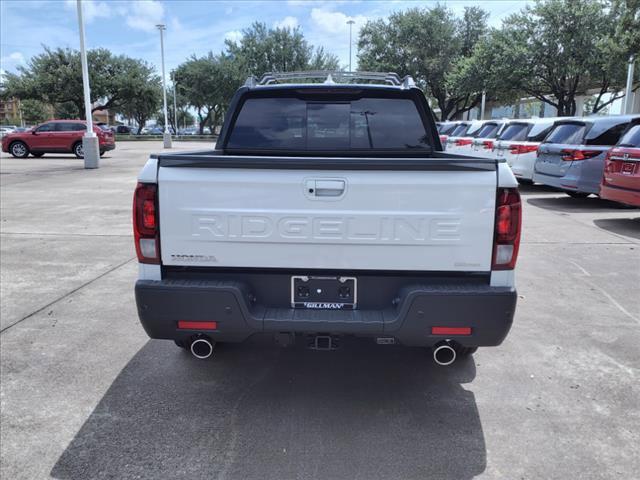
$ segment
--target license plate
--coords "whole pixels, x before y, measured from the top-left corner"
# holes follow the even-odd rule
[[[291,304],[292,308],[316,309],[339,310],[348,310],[355,309],[357,305],[357,279],[352,277],[311,276],[291,276]]]
[[[632,175],[634,172],[635,167],[635,163],[633,162],[623,162],[621,170],[622,175]]]

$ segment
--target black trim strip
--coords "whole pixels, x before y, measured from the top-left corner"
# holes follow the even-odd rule
[[[420,171],[459,171],[463,170],[486,171],[496,171],[498,161],[491,159],[482,159],[458,157],[453,155],[448,158],[438,158],[441,154],[433,157],[423,158],[389,158],[361,157],[298,157],[276,156],[242,156],[211,154],[210,155],[171,154],[158,156],[159,167],[205,168],[265,169],[325,170],[367,170]]]
[[[265,274],[310,275],[322,275],[343,276],[347,275],[370,276],[409,276],[414,277],[418,276],[428,278],[466,278],[470,277],[479,278],[490,278],[491,271],[436,271],[408,270],[381,270],[373,269],[369,270],[355,269],[341,269],[277,268],[255,267],[203,267],[162,265],[162,274],[175,272],[178,273],[213,273],[217,274],[226,273]]]

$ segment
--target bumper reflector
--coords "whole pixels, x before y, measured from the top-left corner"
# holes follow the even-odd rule
[[[432,335],[471,335],[471,327],[432,327],[431,332]]]
[[[213,321],[191,321],[180,320],[178,323],[178,329],[201,330],[217,330],[217,322]]]

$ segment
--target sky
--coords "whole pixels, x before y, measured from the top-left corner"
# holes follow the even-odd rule
[[[309,43],[337,55],[342,66],[349,66],[349,28],[346,21],[353,18],[353,61],[355,66],[357,32],[367,21],[387,17],[390,13],[414,7],[434,7],[437,1],[404,0],[384,1],[367,0],[350,1],[279,0],[275,1],[152,0],[83,0],[87,48],[106,48],[115,53],[145,60],[159,68],[160,62],[160,41],[156,24],[163,23],[168,27],[165,33],[165,60],[167,73],[193,54],[200,56],[212,51],[216,53],[224,49],[224,39],[237,39],[243,30],[257,20],[270,26],[300,27]],[[30,57],[43,51],[43,46],[79,49],[78,25],[75,0],[0,0],[0,73],[15,71],[18,66],[26,64]],[[465,6],[477,5],[488,11],[490,25],[499,26],[503,18],[523,8],[528,1],[497,0],[493,1],[440,0],[457,13],[461,13]]]

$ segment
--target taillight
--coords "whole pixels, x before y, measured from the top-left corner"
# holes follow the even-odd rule
[[[567,149],[563,149],[561,152],[563,161],[579,161],[587,159],[592,158],[602,153],[601,151],[593,150]]]
[[[486,140],[482,142],[483,144],[483,148],[486,149],[493,149],[494,143],[495,142],[488,140]]]
[[[472,145],[472,140],[470,139],[457,139],[455,143],[458,146]]]
[[[133,208],[133,219],[135,246],[139,262],[143,263],[156,264],[160,263],[157,190],[157,184],[152,184],[138,183],[134,193]]]
[[[494,240],[494,246],[492,264],[492,270],[510,270],[514,268],[516,263],[519,248],[521,225],[521,205],[520,194],[516,188],[498,188],[497,195]]]
[[[513,154],[523,154],[532,152],[536,152],[538,150],[538,146],[536,145],[514,144],[513,143],[510,147],[510,153]]]

